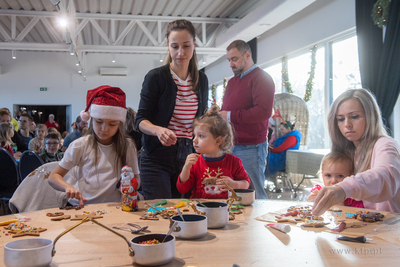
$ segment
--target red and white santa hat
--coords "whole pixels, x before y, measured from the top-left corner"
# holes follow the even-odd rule
[[[126,95],[120,88],[104,85],[91,90],[88,90],[87,94],[86,105],[86,109],[80,113],[81,119],[84,121],[88,121],[90,117],[102,119],[106,119],[117,120],[125,122],[127,110],[126,109]]]

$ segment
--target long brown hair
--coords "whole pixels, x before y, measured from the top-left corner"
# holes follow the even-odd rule
[[[169,36],[172,31],[178,31],[187,30],[192,37],[194,42],[196,36],[196,31],[193,25],[190,21],[183,19],[179,19],[169,23],[167,27],[166,37],[168,41]],[[193,92],[197,93],[198,91],[198,85],[199,75],[197,63],[197,59],[196,50],[194,49],[192,57],[189,63],[188,70],[192,80],[192,88]],[[168,51],[166,59],[164,63],[167,64],[171,63],[172,61],[171,55],[170,55],[169,51]]]
[[[14,144],[11,139],[11,130],[13,130],[12,124],[8,122],[3,122],[1,123],[0,124],[0,140],[1,142],[5,142],[5,146],[12,145]]]
[[[114,165],[117,170],[118,175],[120,175],[120,171],[122,167],[126,165],[127,151],[128,146],[129,146],[127,137],[125,134],[123,123],[119,120],[119,125],[117,133],[113,137],[113,146],[116,152],[116,156],[115,160]],[[95,152],[95,166],[97,166],[98,154],[98,138],[95,133],[93,127],[93,118],[90,119],[89,128],[87,132],[89,136],[89,145]]]
[[[371,162],[374,145],[379,138],[383,136],[388,136],[383,123],[380,109],[373,95],[365,89],[353,89],[343,92],[332,104],[328,116],[328,122],[329,134],[332,141],[332,151],[338,151],[349,155],[357,164],[355,167],[355,174],[370,169]],[[350,99],[354,99],[358,101],[364,110],[366,118],[366,127],[357,150],[353,142],[349,141],[341,132],[338,126],[336,115],[338,108],[341,104]]]

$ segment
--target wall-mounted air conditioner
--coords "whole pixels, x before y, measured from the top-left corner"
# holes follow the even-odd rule
[[[100,70],[100,76],[127,76],[128,74],[128,70],[127,68],[119,67],[101,67]]]

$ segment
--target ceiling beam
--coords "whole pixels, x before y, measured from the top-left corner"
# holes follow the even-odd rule
[[[78,19],[85,19],[112,20],[136,20],[158,22],[156,21],[169,22],[179,19],[185,19],[190,21],[193,23],[225,23],[229,22],[236,23],[241,19],[233,18],[214,18],[192,17],[164,16],[133,15],[111,14],[104,14],[80,13],[76,12],[75,17]],[[0,9],[0,15],[4,15],[8,16],[12,15],[34,17],[32,16],[53,17],[57,17],[61,14],[59,12],[37,11],[13,10],[8,10]]]
[[[112,46],[96,45],[77,45],[75,48],[76,52],[82,52],[105,53],[143,53],[158,54],[162,54],[166,53],[168,47],[152,46],[148,47],[144,46],[120,46],[116,45]],[[70,52],[70,45],[66,44],[59,44],[37,43],[4,42],[0,44],[0,50],[15,50],[38,51],[49,51]],[[221,56],[225,54],[225,49],[218,48],[202,47],[196,47],[196,53],[199,54],[216,55]]]

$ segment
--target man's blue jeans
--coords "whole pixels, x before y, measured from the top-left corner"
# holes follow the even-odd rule
[[[259,144],[251,145],[235,145],[234,149],[232,154],[240,158],[243,164],[244,168],[248,174],[255,188],[256,196],[257,199],[268,199],[268,196],[264,188],[265,177],[264,173],[266,165],[266,161],[268,150],[268,141]]]

